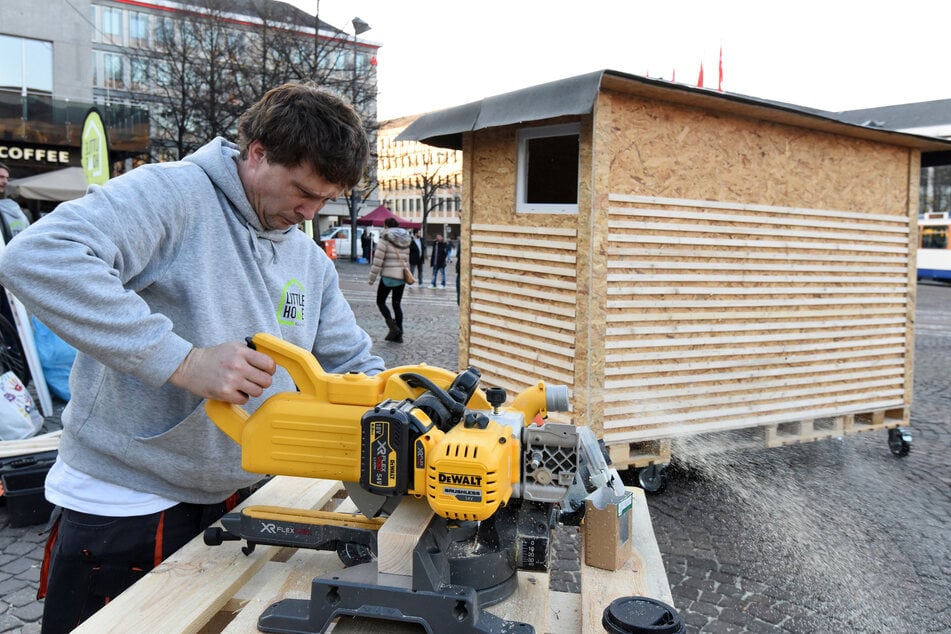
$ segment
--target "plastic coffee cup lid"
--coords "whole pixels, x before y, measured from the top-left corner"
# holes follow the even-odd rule
[[[682,634],[686,631],[683,619],[673,607],[652,598],[636,596],[629,596],[614,600],[604,611],[602,621],[604,628],[612,634]]]

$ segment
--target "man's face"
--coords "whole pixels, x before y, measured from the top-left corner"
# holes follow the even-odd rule
[[[5,194],[5,190],[9,180],[9,173],[5,168],[0,168],[0,195]]]
[[[437,242],[441,242],[443,241],[443,237],[441,234],[437,234],[435,239],[436,239]]]
[[[267,161],[267,151],[257,140],[249,145],[246,172],[242,181],[249,200],[264,228],[270,230],[283,230],[307,220],[312,220],[324,205],[342,194],[344,187],[329,182],[314,171],[310,165],[304,164],[293,167],[287,167]]]

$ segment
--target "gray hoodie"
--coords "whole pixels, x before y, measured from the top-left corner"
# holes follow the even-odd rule
[[[283,231],[264,231],[237,175],[237,146],[218,138],[180,162],[144,165],[91,190],[83,198],[65,203],[20,234],[0,258],[0,283],[14,292],[34,314],[79,351],[69,380],[72,399],[64,411],[60,456],[69,466],[105,481],[192,504],[217,502],[259,478],[240,469],[240,448],[206,417],[203,399],[166,382],[193,346],[208,347],[265,331],[311,351],[326,371],[336,373],[359,371],[375,374],[385,368],[381,359],[371,354],[371,339],[359,327],[339,288],[335,267],[313,241],[296,227]],[[245,406],[250,412],[272,393],[296,389],[287,373],[280,368],[269,391]]]

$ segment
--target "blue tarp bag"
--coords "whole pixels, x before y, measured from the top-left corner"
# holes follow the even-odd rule
[[[68,381],[70,372],[76,355],[76,350],[47,327],[34,316],[31,321],[34,332],[34,339],[41,365],[49,390],[56,396],[64,401],[70,401],[70,394]]]

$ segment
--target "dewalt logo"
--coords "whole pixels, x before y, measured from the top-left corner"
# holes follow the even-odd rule
[[[438,483],[443,484],[462,485],[480,487],[482,486],[482,477],[475,475],[458,474],[450,473],[438,473]]]

